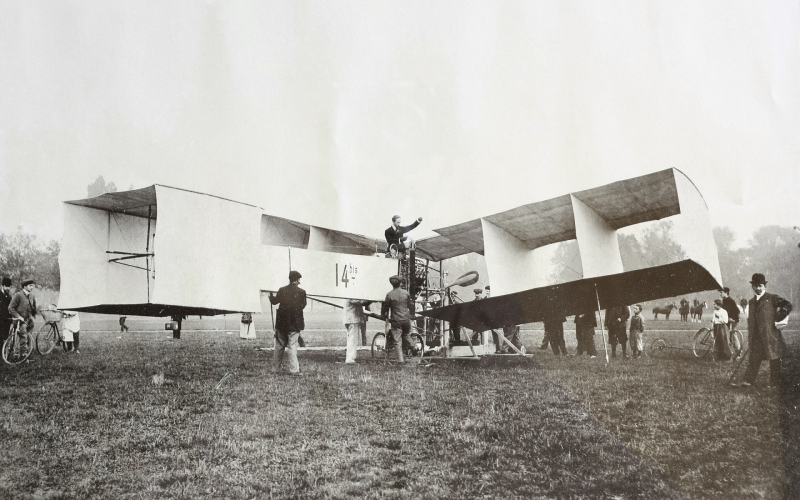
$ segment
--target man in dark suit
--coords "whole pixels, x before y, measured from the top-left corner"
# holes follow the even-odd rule
[[[395,245],[399,254],[401,253],[407,248],[413,247],[413,241],[408,239],[410,238],[404,234],[416,228],[421,223],[422,219],[420,216],[413,224],[406,226],[401,226],[402,218],[398,215],[392,216],[392,226],[391,226],[385,230],[385,237],[388,246]]]
[[[620,306],[607,309],[605,315],[605,321],[608,332],[609,342],[612,349],[612,357],[616,359],[616,349],[618,342],[621,346],[623,358],[627,358],[627,322],[631,315],[629,306]]]
[[[279,289],[277,296],[270,293],[269,298],[271,304],[280,304],[276,314],[275,329],[275,346],[273,360],[274,364],[273,369],[274,374],[280,372],[284,357],[287,357],[288,371],[295,376],[300,374],[299,365],[297,355],[298,340],[301,332],[304,328],[304,321],[303,310],[307,304],[305,291],[299,287],[301,276],[300,272],[292,270],[289,274],[290,284]]]
[[[748,329],[748,335],[750,354],[747,370],[741,386],[748,387],[754,384],[762,361],[769,361],[770,369],[770,387],[778,387],[783,383],[780,368],[780,360],[785,350],[783,337],[776,323],[781,323],[787,318],[792,308],[792,304],[777,295],[765,292],[767,282],[764,275],[760,273],[754,273],[750,282],[755,295],[749,302]]]
[[[9,332],[11,323],[9,315],[8,308],[11,302],[12,298],[10,290],[12,283],[11,279],[7,277],[3,277],[0,287],[0,343],[4,342]]]

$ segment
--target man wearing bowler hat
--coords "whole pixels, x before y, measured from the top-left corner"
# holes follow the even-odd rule
[[[748,336],[750,355],[747,370],[741,386],[748,387],[754,384],[762,361],[769,361],[770,369],[770,387],[779,387],[782,382],[780,367],[780,360],[784,353],[784,341],[778,326],[784,325],[792,308],[792,304],[777,295],[765,292],[767,281],[762,273],[754,273],[750,282],[755,295],[749,302],[748,329]]]

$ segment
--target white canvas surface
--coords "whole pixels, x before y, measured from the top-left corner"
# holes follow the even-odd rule
[[[159,230],[156,239],[157,253],[156,257],[157,267],[155,291],[151,299],[155,303],[238,311],[260,311],[257,274],[253,272],[259,262],[261,210],[256,207],[196,193],[157,186]]]
[[[577,241],[579,246],[581,263],[583,271],[583,278],[589,278],[624,272],[623,268],[616,230],[611,226],[593,210],[573,195],[570,195],[572,201]]]
[[[144,253],[146,249],[147,219],[67,204],[63,204],[65,229],[59,260],[62,283],[58,306],[62,310],[104,304],[131,304],[147,302],[147,271],[129,266],[108,262],[108,260],[122,255],[106,254],[106,250]],[[121,261],[127,264],[145,267],[144,258]],[[151,221],[151,234],[155,229],[155,221]]]
[[[383,300],[386,294],[391,288],[388,279],[397,273],[397,260],[380,257],[343,254],[292,248],[290,252],[291,256],[291,269],[299,271],[302,275],[302,286],[308,294],[327,297],[372,300]],[[280,285],[288,284],[288,270]]]

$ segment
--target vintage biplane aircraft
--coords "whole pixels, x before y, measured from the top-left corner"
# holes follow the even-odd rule
[[[436,321],[437,341],[448,355],[473,355],[493,351],[491,346],[449,346],[447,322],[480,332],[588,311],[721,287],[719,265],[706,204],[694,184],[679,170],[670,169],[535,203],[435,231],[439,236],[418,240],[415,250],[397,260],[383,257],[387,244],[382,240],[315,226],[262,213],[261,208],[213,196],[161,185],[64,203],[65,229],[59,261],[61,269],[60,309],[115,314],[154,316],[203,315],[268,311],[265,294],[285,285],[290,269],[302,271],[303,285],[310,297],[383,301],[389,276],[400,273],[412,294],[419,291],[426,299],[427,308],[419,313]],[[616,232],[619,228],[669,217],[675,221],[674,237],[685,253],[685,259],[644,269],[623,269]],[[454,285],[475,282],[468,278],[446,285],[441,261],[471,252],[485,256],[493,297],[475,302],[454,303],[448,291]],[[546,245],[577,239],[580,272],[573,281],[555,284]]]

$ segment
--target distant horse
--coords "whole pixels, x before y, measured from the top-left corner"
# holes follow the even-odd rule
[[[699,323],[702,322],[702,315],[705,308],[707,307],[707,303],[704,301],[698,305],[691,308],[691,321]]]
[[[687,322],[689,321],[690,307],[689,302],[685,300],[683,300],[679,309],[679,312],[681,317],[681,321]]]
[[[671,311],[677,307],[675,303],[672,303],[665,307],[657,306],[653,308],[654,320],[658,320],[658,314],[664,314],[668,321]]]

